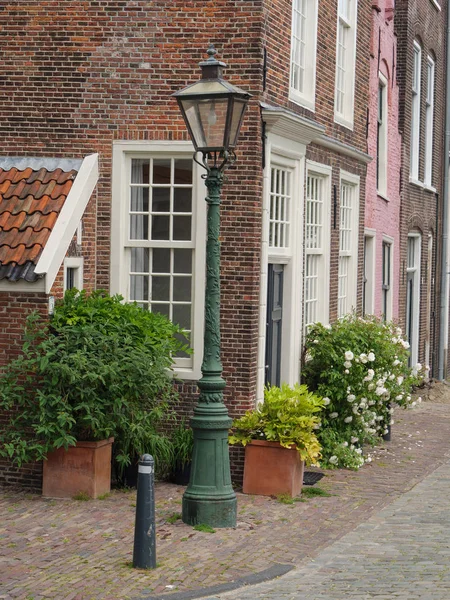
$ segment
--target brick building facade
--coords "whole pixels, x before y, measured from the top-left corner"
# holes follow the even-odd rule
[[[431,367],[431,374],[437,376],[437,350],[439,326],[439,304],[440,242],[442,238],[442,203],[447,200],[442,196],[445,101],[446,70],[445,65],[447,3],[439,4],[432,0],[398,0],[396,4],[395,28],[398,39],[397,78],[399,86],[399,127],[402,138],[402,161],[400,185],[401,201],[399,316],[411,346],[411,364],[418,362]]]
[[[367,118],[371,24],[371,9],[367,3],[305,1],[217,0],[198,2],[130,0],[90,0],[83,2],[7,3],[0,32],[4,50],[3,101],[0,107],[0,130],[8,156],[47,157],[84,157],[93,153],[99,154],[99,180],[83,220],[84,288],[104,288],[167,314],[189,330],[194,356],[178,360],[176,374],[184,401],[182,412],[191,413],[202,354],[205,225],[204,192],[200,169],[192,161],[192,147],[172,93],[199,78],[198,63],[209,43],[214,42],[220,59],[229,64],[224,77],[253,94],[244,122],[235,165],[229,169],[223,195],[221,235],[222,247],[222,344],[226,403],[233,418],[262,398],[264,382],[298,381],[305,326],[317,320],[330,321],[353,309],[363,309],[363,250],[367,163]],[[242,452],[233,447],[233,473],[238,478],[242,467]],[[52,293],[61,293],[61,270]],[[0,306],[0,310],[9,315],[8,305]]]

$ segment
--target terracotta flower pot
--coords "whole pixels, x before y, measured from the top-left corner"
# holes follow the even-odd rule
[[[283,447],[277,442],[253,440],[245,448],[244,478],[243,487],[243,492],[247,494],[264,495],[273,495],[288,494],[293,497],[298,496],[301,491],[303,483],[304,464],[294,446],[289,449]]]
[[[47,459],[43,463],[43,483],[42,496],[49,497],[70,498],[83,491],[91,498],[95,498],[110,491],[111,481],[111,465],[112,445],[114,438],[94,442],[77,442],[76,446],[69,447],[67,451],[63,448],[58,449],[48,454]]]

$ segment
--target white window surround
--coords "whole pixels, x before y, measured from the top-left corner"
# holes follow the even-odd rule
[[[130,297],[129,256],[128,248],[135,247],[153,248],[166,245],[150,242],[129,240],[129,182],[131,159],[164,158],[189,159],[193,157],[194,149],[191,142],[177,141],[116,141],[113,145],[111,232],[111,293],[120,293],[126,299]],[[194,161],[193,165],[192,226],[192,238],[193,258],[192,307],[191,316],[192,322],[191,345],[194,351],[190,358],[175,358],[174,371],[176,377],[187,380],[197,380],[201,375],[201,364],[203,355],[204,307],[205,283],[206,205],[205,201],[206,191],[200,168]]]
[[[364,296],[363,300],[364,304],[364,314],[375,314],[375,284],[376,262],[376,230],[368,228],[365,228],[364,233],[365,240],[364,249],[364,288],[363,292]]]
[[[388,155],[388,82],[386,77],[381,73],[379,73],[378,96],[377,133],[377,165],[377,193],[387,200],[387,183],[388,179],[387,175]]]
[[[340,218],[339,222],[340,234],[339,259],[339,270],[338,277],[339,281],[338,300],[338,317],[342,317],[356,308],[357,300],[358,243],[359,237],[359,190],[360,180],[359,176],[341,170],[340,175]]]
[[[305,222],[304,297],[304,328],[311,323],[306,323],[308,312],[315,317],[312,322],[320,322],[326,325],[329,321],[330,249],[331,205],[331,187],[332,167],[308,160],[306,164]],[[308,191],[308,181],[311,177],[313,182],[319,182],[320,190],[316,190],[317,199],[321,196],[320,206],[309,206]],[[307,277],[314,277],[316,283],[314,287],[316,300],[312,311],[307,311],[307,304],[312,298],[308,298]],[[308,230],[310,235],[318,225],[320,229],[320,239],[308,241]],[[308,266],[308,260],[313,260],[312,264]]]
[[[84,261],[83,257],[66,257],[64,261],[64,292],[67,288],[67,273],[68,269],[72,269],[74,277],[73,287],[79,290],[83,290],[83,271]]]
[[[336,52],[335,89],[334,116],[334,121],[347,128],[353,131],[354,119],[355,70],[356,62],[356,40],[357,18],[357,6],[358,0],[338,0]]]
[[[318,0],[292,0],[291,56],[290,61],[290,86],[289,99],[294,102],[312,111],[315,110],[316,64]]]
[[[420,112],[421,80],[421,71],[422,49],[418,41],[414,39],[413,52],[413,68],[411,94],[411,126],[410,149],[410,181],[414,183],[420,181],[419,174],[420,129]]]
[[[430,189],[432,186],[433,149],[434,135],[434,94],[435,72],[435,62],[431,56],[427,56],[427,83],[425,125],[425,152],[424,185]]]
[[[393,277],[394,273],[393,271],[395,258],[394,255],[394,240],[391,236],[383,235],[382,240],[382,261],[383,259],[383,245],[385,244],[389,246],[390,250],[389,271],[387,275],[387,281],[389,281],[389,289],[385,291],[387,291],[387,300],[386,321],[391,321],[393,313],[393,287],[394,281]],[[381,311],[383,314],[383,287],[384,283],[382,280],[382,302]],[[382,266],[382,272],[381,274],[383,279],[383,273],[386,266]]]
[[[281,381],[291,384],[299,381],[301,350],[302,294],[302,280],[303,212],[305,160],[306,145],[269,132],[266,144],[266,156],[270,157],[264,169],[261,264],[258,361],[257,386],[257,402],[263,401],[265,373],[266,329],[267,311],[268,263],[285,265],[284,273],[281,377]],[[292,188],[293,192],[290,216],[292,231],[289,248],[282,251],[269,246],[271,173],[273,166],[291,170],[292,176]]]
[[[440,12],[442,9],[441,10],[441,5],[435,0],[430,0],[433,5],[436,9],[437,10]]]

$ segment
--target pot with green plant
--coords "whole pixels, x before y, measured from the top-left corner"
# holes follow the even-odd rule
[[[144,310],[136,304],[123,303],[120,296],[111,297],[101,290],[90,295],[72,289],[57,306],[50,321],[42,319],[37,313],[30,314],[26,322],[22,352],[18,358],[12,360],[0,374],[0,411],[8,417],[0,432],[0,456],[12,460],[18,465],[44,459],[43,495],[69,497],[82,491],[94,497],[104,493],[110,489],[111,457],[111,438],[115,438],[115,459],[120,469],[126,467],[135,455],[157,447],[158,427],[170,411],[174,392],[170,372],[173,355],[186,349],[176,336],[182,335],[180,329],[161,315]],[[91,455],[90,450],[99,448],[101,457]],[[95,483],[95,476],[101,471],[101,483]],[[91,467],[94,473],[86,475]]]
[[[324,404],[322,398],[308,391],[307,385],[295,384],[291,386],[284,384],[280,387],[272,386],[264,389],[264,401],[253,410],[233,422],[233,428],[229,440],[230,444],[242,444],[245,448],[243,492],[248,494],[267,495],[289,494],[293,497],[300,493],[303,481],[304,465],[318,465],[321,448],[315,432],[320,426],[320,413]]]
[[[190,476],[193,447],[193,430],[186,424],[184,418],[177,427],[171,432],[171,439],[173,450],[173,465],[172,478],[174,483],[178,485],[188,485]]]

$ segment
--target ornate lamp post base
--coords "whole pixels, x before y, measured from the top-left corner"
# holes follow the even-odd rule
[[[194,433],[194,449],[189,486],[183,496],[182,513],[183,522],[191,525],[202,524],[207,524],[213,527],[236,527],[237,505],[236,496],[231,484],[228,443],[228,431],[232,422],[223,403],[205,404],[199,403],[195,409],[191,423]]]

